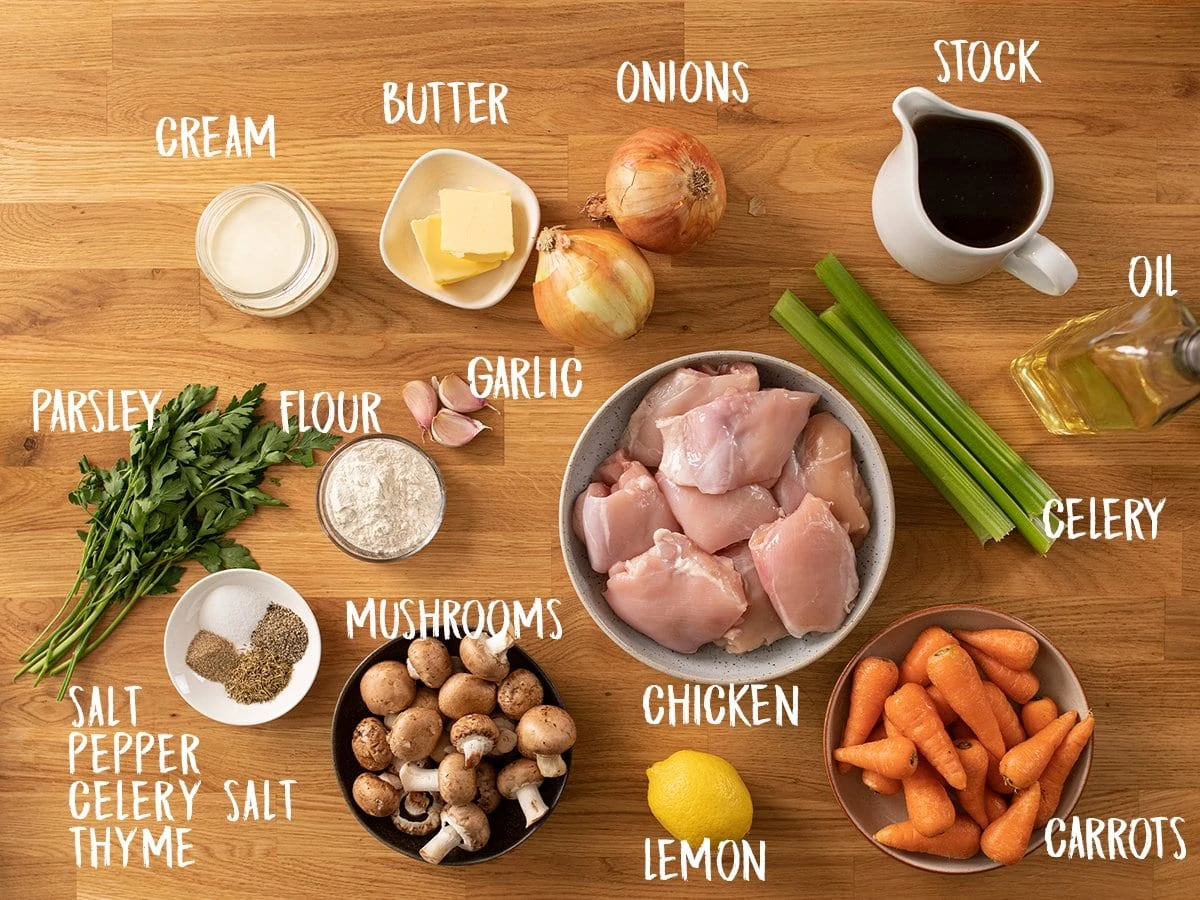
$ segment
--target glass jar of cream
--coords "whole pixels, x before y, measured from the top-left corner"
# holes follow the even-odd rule
[[[338,249],[335,234],[321,213],[299,194],[279,185],[264,182],[234,186],[215,197],[202,212],[196,232],[196,257],[204,275],[227,302],[243,312],[262,317],[281,317],[298,311],[320,295],[330,283],[337,265]]]

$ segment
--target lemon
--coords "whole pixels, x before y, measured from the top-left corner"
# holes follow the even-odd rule
[[[753,803],[747,788],[737,771],[728,761],[718,756],[693,750],[682,750],[652,765],[646,772],[649,782],[647,800],[651,811],[660,824],[675,838],[698,846],[706,837],[715,842],[726,840],[740,840],[750,829],[753,816]]]

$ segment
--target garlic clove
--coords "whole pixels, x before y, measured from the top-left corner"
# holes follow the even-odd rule
[[[444,408],[435,415],[430,427],[430,433],[435,441],[448,447],[461,447],[473,440],[482,430],[490,430],[490,427],[468,416],[450,409]]]
[[[438,397],[442,405],[456,412],[463,413],[472,413],[487,408],[495,409],[486,400],[475,395],[465,380],[456,374],[452,374],[440,380],[433,379]]]
[[[422,432],[423,439],[428,433],[438,410],[439,403],[437,393],[433,386],[423,381],[416,380],[405,383],[402,392],[403,400],[416,421]]]

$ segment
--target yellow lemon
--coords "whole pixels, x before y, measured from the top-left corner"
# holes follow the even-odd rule
[[[647,800],[651,811],[660,824],[675,838],[698,846],[706,837],[715,842],[723,840],[740,840],[750,829],[753,816],[753,805],[749,792],[737,771],[726,759],[700,751],[682,750],[652,765],[646,772],[649,782]]]

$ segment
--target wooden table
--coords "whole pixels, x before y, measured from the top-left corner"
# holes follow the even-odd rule
[[[408,165],[425,150],[448,145],[481,154],[521,175],[540,196],[544,222],[574,224],[621,137],[649,123],[669,123],[700,134],[723,163],[730,208],[717,235],[700,251],[651,259],[660,292],[652,320],[639,337],[610,351],[580,351],[585,387],[578,399],[505,402],[491,432],[463,450],[432,449],[450,487],[445,527],[430,548],[402,566],[361,565],[335,550],[318,529],[312,501],[317,470],[277,470],[288,509],[262,511],[236,532],[262,563],[306,596],[320,621],[325,648],[317,684],[296,711],[264,728],[223,727],[192,712],[169,685],[159,648],[174,598],[149,599],[77,673],[77,685],[141,685],[138,729],[198,735],[202,785],[191,835],[193,867],[75,868],[66,748],[74,708],[27,681],[0,686],[0,893],[10,897],[243,897],[270,893],[489,896],[949,896],[969,888],[978,896],[1194,897],[1200,894],[1197,859],[1098,862],[1032,857],[1018,867],[959,882],[920,873],[886,858],[857,835],[831,797],[818,748],[826,696],[845,662],[869,635],[904,613],[941,602],[983,602],[1028,619],[1053,638],[1078,669],[1099,720],[1093,774],[1077,814],[1096,817],[1185,816],[1184,837],[1200,842],[1196,695],[1200,685],[1200,595],[1192,583],[1200,419],[1193,411],[1154,435],[1071,440],[1048,437],[1011,382],[1006,364],[1064,318],[1126,300],[1129,258],[1170,252],[1184,297],[1200,276],[1200,132],[1200,11],[1195,4],[1052,4],[608,2],[430,3],[250,3],[8,0],[0,19],[0,554],[3,564],[0,658],[13,662],[56,607],[77,565],[79,512],[65,502],[81,454],[107,465],[126,450],[126,435],[32,432],[31,395],[36,388],[178,390],[189,380],[221,385],[224,394],[266,379],[272,417],[280,389],[380,392],[384,430],[416,435],[399,395],[405,380],[464,370],[472,356],[571,356],[539,327],[531,301],[532,260],[509,299],[485,313],[458,311],[419,296],[392,278],[376,252],[381,215]],[[983,549],[909,461],[883,438],[896,489],[898,527],[890,575],[865,620],[835,652],[789,679],[803,698],[799,728],[651,727],[642,718],[642,691],[670,680],[624,656],[585,615],[568,582],[555,535],[560,475],[581,426],[611,391],[648,366],[686,352],[725,347],[763,351],[821,369],[766,316],[784,287],[821,299],[810,265],[833,248],[948,379],[1065,495],[1168,498],[1155,542],[1062,542],[1043,560],[1015,538]],[[518,851],[484,868],[437,871],[393,855],[362,832],[345,807],[329,766],[328,728],[334,701],[349,672],[379,641],[347,637],[345,604],[371,598],[561,598],[562,639],[523,641],[551,673],[579,723],[580,741],[566,798],[544,829]],[[1000,274],[966,287],[933,287],[901,271],[879,246],[869,214],[872,177],[899,134],[888,106],[910,84],[934,87],[951,101],[1011,114],[1037,133],[1055,163],[1056,202],[1044,231],[1073,255],[1081,277],[1068,296],[1051,300]],[[337,231],[342,260],[330,291],[302,314],[268,323],[227,307],[197,270],[192,237],[204,203],[229,185],[256,180],[285,182],[313,200]],[[644,768],[680,747],[713,751],[736,763],[757,801],[752,838],[768,841],[767,884],[645,883],[643,839],[666,837],[646,808]],[[747,62],[748,104],[622,104],[613,89],[620,63],[645,59]],[[490,80],[508,85],[508,125],[386,126],[380,113],[383,81]],[[161,116],[276,116],[277,158],[160,158],[153,134]],[[1033,59],[1041,83],[937,84],[936,38],[1041,41]],[[296,778],[292,821],[228,822],[223,782]]]

